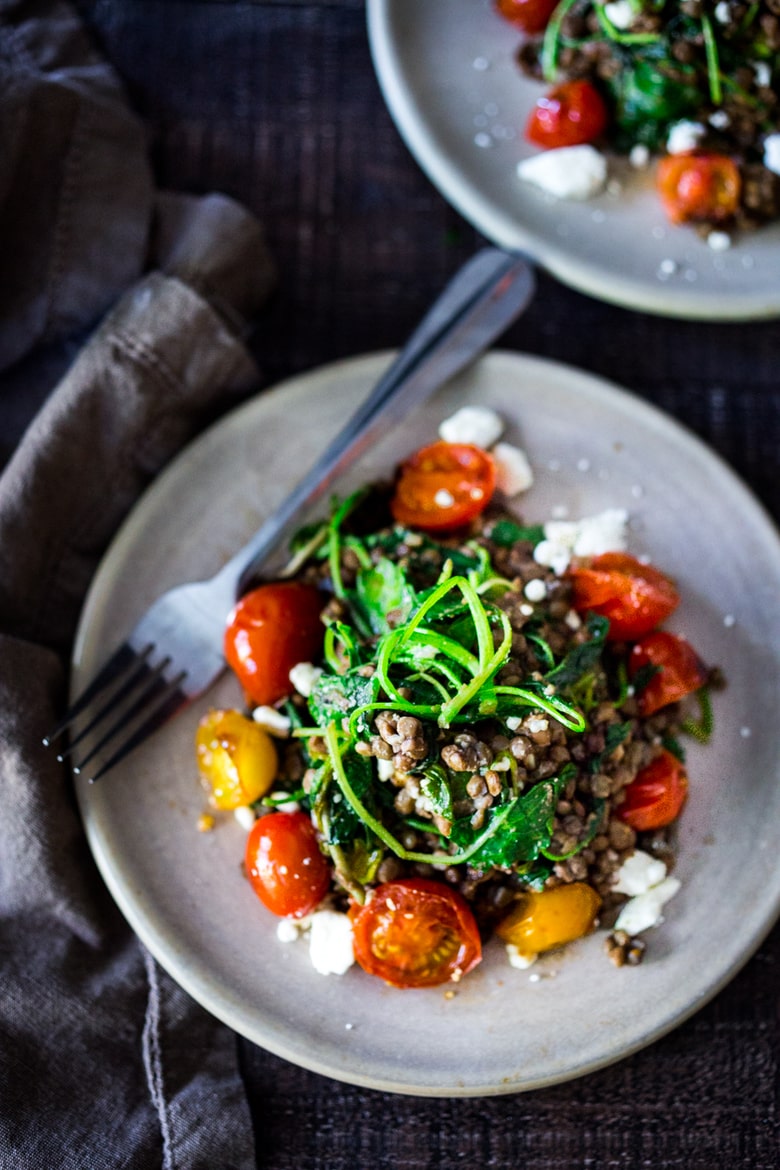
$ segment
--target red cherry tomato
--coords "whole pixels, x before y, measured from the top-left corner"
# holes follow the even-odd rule
[[[688,789],[688,779],[684,767],[676,757],[663,749],[659,756],[643,769],[626,789],[624,802],[616,809],[617,817],[637,831],[654,830],[669,825],[679,814],[686,800]]]
[[[525,137],[537,146],[547,149],[591,143],[600,137],[606,128],[608,117],[607,108],[600,94],[589,81],[577,79],[562,83],[537,100],[526,124]]]
[[[652,566],[643,564],[631,555],[620,552],[609,552],[596,557],[586,564],[569,570],[573,586],[572,605],[579,612],[592,611],[610,620],[608,639],[614,641],[636,639],[649,632],[671,615],[679,603],[679,594],[670,579]]]
[[[245,856],[246,870],[255,893],[271,912],[281,917],[300,918],[311,912],[327,894],[330,884],[330,870],[328,862],[320,850],[315,830],[308,816],[302,812],[276,812],[260,817],[255,823],[248,837]]]
[[[325,602],[316,588],[301,583],[290,581],[264,585],[253,590],[240,599],[229,616],[224,641],[224,653],[228,663],[236,674],[250,702],[257,705],[272,704],[292,692],[288,673],[297,663],[310,660],[317,655],[322,645],[324,629],[319,616]]]
[[[707,671],[688,642],[681,638],[665,631],[655,631],[645,636],[633,646],[628,661],[629,677],[634,678],[639,670],[648,666],[657,667],[656,671],[642,688],[637,698],[640,713],[644,716],[649,716],[669,704],[678,701],[703,686],[707,678]]]
[[[535,34],[541,32],[547,25],[551,16],[557,5],[558,0],[496,0],[495,6],[498,13],[515,26],[527,34]]]
[[[741,190],[740,170],[732,159],[724,155],[694,153],[665,156],[658,164],[656,184],[663,207],[670,221],[675,224],[686,222],[720,222],[730,219],[738,208]]]
[[[441,882],[420,878],[390,881],[378,887],[363,906],[353,906],[350,912],[353,929],[356,960],[363,969],[399,988],[435,986],[451,980],[457,981],[481,961],[481,943],[477,926],[469,906],[458,892]]]
[[[391,513],[399,524],[426,530],[444,532],[462,527],[481,513],[489,502],[495,489],[496,473],[493,459],[487,452],[473,445],[440,441],[419,450],[401,465],[391,505]]]

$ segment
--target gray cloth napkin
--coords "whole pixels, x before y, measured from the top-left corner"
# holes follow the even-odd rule
[[[114,1167],[175,1170],[251,1170],[255,1165],[252,1126],[238,1067],[236,1037],[195,1004],[162,970],[129,930],[103,885],[88,851],[67,769],[40,742],[65,705],[68,655],[84,594],[106,544],[140,493],[171,456],[212,417],[254,386],[258,373],[240,338],[242,325],[266,297],[273,277],[259,224],[226,197],[153,196],[139,127],[125,106],[118,81],[89,46],[69,8],[38,2],[2,3],[0,37],[6,89],[0,88],[0,141],[13,149],[14,174],[0,170],[0,240],[5,251],[0,311],[0,364],[9,365],[41,342],[85,324],[113,305],[60,383],[55,387],[0,479],[0,1168],[12,1170],[110,1170]]]

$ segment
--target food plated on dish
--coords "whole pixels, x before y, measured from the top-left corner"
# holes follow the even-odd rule
[[[671,833],[688,795],[683,735],[710,738],[710,686],[718,680],[685,639],[660,627],[680,607],[680,595],[670,578],[626,550],[628,513],[621,509],[528,525],[517,512],[517,501],[534,483],[527,453],[502,439],[504,422],[493,409],[466,404],[439,426],[440,438],[402,460],[393,482],[360,488],[292,541],[293,560],[281,580],[259,584],[242,597],[227,620],[224,651],[246,697],[247,709],[210,710],[200,721],[196,738],[199,769],[213,810],[233,813],[249,830],[244,859],[248,879],[263,905],[280,919],[280,938],[308,933],[313,964],[322,974],[343,974],[353,962],[397,988],[430,986],[459,981],[481,962],[483,944],[494,934],[505,943],[511,964],[525,970],[539,957],[609,921],[606,949],[616,964],[640,962],[644,938],[680,884],[667,874],[675,859]],[[201,827],[218,827],[207,814]]]
[[[780,49],[780,22],[772,4],[721,0],[716,5],[690,0],[497,0],[497,11],[526,36],[516,55],[521,70],[547,84],[529,115],[524,131],[526,139],[545,152],[520,163],[518,175],[564,197],[585,198],[604,188],[609,168],[602,150],[625,155],[636,168],[654,167],[657,193],[671,224],[695,224],[712,249],[728,249],[733,231],[754,230],[780,215],[780,122],[776,70]]]
[[[604,952],[611,929],[601,908],[602,927],[562,948],[546,951],[526,970],[511,967],[503,942],[484,945],[481,960],[460,982],[400,991],[354,965],[342,975],[321,976],[312,966],[308,935],[261,905],[243,866],[249,831],[227,812],[214,832],[197,831],[205,806],[193,744],[206,709],[243,708],[243,692],[232,672],[97,785],[77,777],[77,791],[90,844],[109,888],[136,932],[171,975],[208,1010],[254,1042],[296,1063],[333,1077],[390,1091],[447,1096],[513,1092],[575,1077],[631,1053],[680,1023],[729,980],[758,944],[779,911],[780,881],[775,863],[780,819],[780,756],[773,717],[780,699],[778,596],[780,564],[777,536],[758,505],[720,460],[670,419],[610,385],[562,366],[518,355],[493,353],[450,384],[415,417],[414,427],[389,434],[337,488],[342,501],[365,484],[387,481],[416,445],[436,442],[439,422],[469,403],[491,408],[506,422],[504,441],[527,451],[535,482],[513,507],[530,518],[576,519],[615,509],[627,512],[629,553],[658,566],[675,583],[682,601],[661,628],[686,639],[705,663],[724,665],[728,687],[712,698],[716,716],[710,744],[685,737],[688,799],[676,825],[676,859],[665,880],[680,881],[679,890],[662,909],[663,923],[638,934],[647,945],[640,966],[616,969]],[[208,577],[220,567],[275,508],[386,367],[388,355],[374,355],[317,370],[260,396],[204,434],[158,479],[120,532],[93,585],[75,654],[73,688],[76,694],[121,635],[161,592],[180,581]],[[276,738],[273,747],[280,757],[291,740]],[[279,939],[279,924],[297,939]]]
[[[513,28],[497,10],[494,0],[368,0],[369,39],[384,98],[403,138],[424,172],[461,214],[487,237],[507,249],[524,252],[560,279],[582,291],[620,305],[683,318],[744,319],[775,315],[780,310],[780,223],[776,222],[776,52],[767,39],[776,18],[761,4],[749,24],[755,51],[738,67],[732,54],[736,41],[715,14],[735,20],[740,6],[705,4],[709,57],[700,16],[695,30],[687,15],[681,25],[691,32],[672,46],[666,20],[680,6],[664,3],[653,17],[663,20],[660,30],[619,29],[615,23],[628,20],[630,5],[574,4],[570,12],[553,16],[544,58],[544,33],[529,36]],[[608,119],[603,141],[568,148],[581,160],[564,166],[526,138],[526,127],[539,100],[557,84],[595,85]],[[733,161],[739,170],[739,210],[713,226],[670,223],[656,187],[654,152],[665,155],[671,140],[669,171],[676,171],[688,158],[692,170],[681,184],[674,173],[666,184],[679,208],[713,190],[725,195],[734,188]],[[695,53],[693,62],[676,62],[681,74],[693,71],[697,84],[679,89],[644,59],[654,54]],[[551,63],[549,80],[530,76],[518,66],[518,51],[527,56],[533,70],[538,45],[541,59]],[[593,71],[612,71],[620,62],[625,92]],[[690,161],[702,153],[728,158],[714,169]],[[574,184],[588,198],[559,197]],[[618,142],[616,109],[626,124],[626,132]],[[569,26],[584,11],[584,33]],[[587,25],[601,18],[610,35]],[[744,230],[749,221],[766,223],[757,231]],[[528,181],[535,170],[541,183]]]

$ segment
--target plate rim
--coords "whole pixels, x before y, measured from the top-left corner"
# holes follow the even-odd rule
[[[134,899],[116,875],[89,807],[88,786],[76,783],[76,793],[88,841],[99,870],[118,907],[138,937],[172,978],[201,1006],[241,1036],[283,1058],[320,1075],[372,1090],[432,1098],[484,1097],[525,1092],[576,1079],[627,1058],[676,1029],[719,993],[752,957],[780,918],[780,876],[772,903],[767,902],[751,935],[736,957],[707,988],[667,1021],[644,1031],[632,1043],[560,1074],[543,1075],[519,1084],[450,1084],[444,1087],[404,1084],[342,1066],[337,1069],[308,1049],[297,1033],[298,1046],[247,1026],[230,999],[211,979],[205,992],[203,979],[188,968],[186,958],[179,960],[175,944],[164,941],[144,914],[143,899]],[[394,354],[387,349],[340,359],[289,377],[225,413],[183,449],[143,493],[115,535],[93,577],[81,615],[73,656],[72,688],[77,681],[79,653],[89,635],[93,611],[100,606],[104,590],[109,589],[112,567],[136,529],[143,527],[143,513],[167,488],[167,481],[178,474],[194,446],[210,442],[215,430],[236,426],[272,395],[281,398],[290,388],[363,366],[375,376]],[[626,403],[643,419],[677,434],[706,461],[728,477],[730,484],[772,541],[780,573],[780,536],[772,517],[748,485],[720,455],[689,428],[628,389],[605,378],[552,359],[497,348],[480,360],[506,360],[524,367],[544,366],[587,385],[605,399]]]
[[[627,276],[602,274],[554,243],[537,239],[503,211],[488,203],[454,160],[442,150],[412,96],[411,87],[405,85],[403,59],[397,38],[393,34],[393,13],[398,14],[398,0],[367,0],[366,12],[369,46],[380,91],[400,137],[426,177],[454,209],[487,239],[510,252],[521,253],[571,288],[617,307],[634,309],[671,319],[732,322],[770,320],[780,315],[780,281],[773,296],[765,293],[733,299],[722,293],[709,295],[699,293],[691,286],[685,288],[663,283],[657,286]]]

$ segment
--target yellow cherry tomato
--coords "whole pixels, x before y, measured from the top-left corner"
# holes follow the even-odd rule
[[[278,764],[275,746],[267,732],[236,710],[211,710],[200,722],[196,735],[196,753],[199,771],[211,788],[211,802],[219,809],[232,809],[250,804],[264,795],[270,788],[276,775]]]
[[[591,930],[602,899],[590,886],[582,882],[574,882],[536,892],[532,890],[523,895],[498,926],[496,932],[502,940],[515,946],[521,955],[531,956],[576,940]]]

